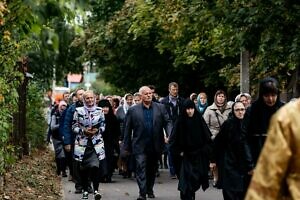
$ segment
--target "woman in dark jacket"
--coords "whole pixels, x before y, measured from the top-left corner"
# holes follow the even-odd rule
[[[67,107],[67,105],[65,101],[60,101],[59,106],[58,104],[57,110],[56,108],[51,116],[50,129],[50,131],[55,152],[55,157],[57,170],[56,170],[58,177],[61,173],[63,177],[67,177],[66,170],[66,157],[63,145],[63,140],[59,132],[60,120],[61,116],[63,112]]]
[[[247,109],[243,123],[243,131],[247,138],[252,155],[255,164],[256,163],[264,143],[267,135],[267,131],[271,117],[280,107],[284,105],[280,100],[279,95],[280,97],[279,85],[276,79],[269,77],[264,79],[260,83],[259,92],[259,96],[257,100]]]
[[[219,176],[217,186],[218,188],[223,189],[223,194],[224,200],[243,200],[247,189],[245,182],[248,175],[251,171],[253,167],[252,157],[251,156],[249,147],[246,141],[245,135],[242,134],[241,128],[242,122],[245,112],[245,108],[242,102],[235,102],[232,106],[232,114],[222,125],[219,133],[216,137],[214,141],[214,153],[217,165],[218,171]]]
[[[102,134],[104,142],[106,160],[107,168],[108,173],[107,174],[102,181],[104,182],[108,182],[108,183],[112,181],[111,178],[115,169],[117,165],[117,161],[118,155],[115,155],[115,153],[119,154],[119,138],[121,133],[120,132],[120,125],[115,115],[114,115],[112,107],[109,101],[105,99],[99,101],[98,106],[101,107],[104,113],[105,117],[105,122],[106,126],[105,130]]]
[[[202,186],[203,191],[207,189],[209,185],[208,179],[209,163],[209,159],[211,152],[212,145],[211,136],[210,132],[207,126],[200,113],[196,111],[194,102],[188,99],[183,102],[183,110],[182,114],[175,123],[174,132],[171,134],[169,142],[171,151],[179,153],[183,156],[179,177],[178,191],[180,189],[180,195],[182,200],[195,200],[195,192]]]

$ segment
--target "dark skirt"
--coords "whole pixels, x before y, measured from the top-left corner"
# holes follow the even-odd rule
[[[92,168],[94,167],[99,168],[100,164],[99,160],[97,156],[94,148],[92,147],[86,147],[84,154],[83,159],[81,163],[81,169],[85,169]]]
[[[189,191],[192,192],[196,192],[202,185],[202,189],[205,191],[209,186],[208,176],[209,164],[208,158],[204,155],[196,155],[194,154],[193,156],[189,155],[190,156],[184,155],[183,158],[180,173],[178,188],[181,192],[185,193]]]
[[[58,140],[54,138],[52,138],[53,145],[55,153],[55,158],[59,159],[64,158],[65,158],[65,153],[63,143],[61,140]]]

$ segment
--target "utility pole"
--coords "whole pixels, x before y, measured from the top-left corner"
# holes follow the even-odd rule
[[[249,77],[249,59],[250,61],[249,51],[245,50],[246,51],[242,51],[240,57],[240,91],[242,93],[250,93],[250,89],[249,84],[250,86]]]

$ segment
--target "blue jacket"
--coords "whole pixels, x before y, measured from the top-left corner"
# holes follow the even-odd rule
[[[74,104],[70,105],[68,109],[66,110],[63,123],[63,128],[62,132],[64,137],[64,145],[74,144],[75,139],[75,135],[72,131],[72,125],[73,117],[76,107],[77,107],[75,102]]]

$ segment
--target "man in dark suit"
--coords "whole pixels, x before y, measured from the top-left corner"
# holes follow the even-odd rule
[[[150,88],[146,86],[142,86],[139,91],[141,95],[142,103],[136,105],[129,108],[125,121],[124,140],[123,148],[125,152],[133,153],[136,161],[136,177],[139,188],[139,196],[137,200],[145,200],[147,194],[149,198],[155,198],[153,188],[155,180],[155,176],[158,166],[158,159],[162,152],[164,145],[164,136],[163,127],[168,135],[172,130],[172,123],[166,110],[164,105],[152,101],[152,93]]]

